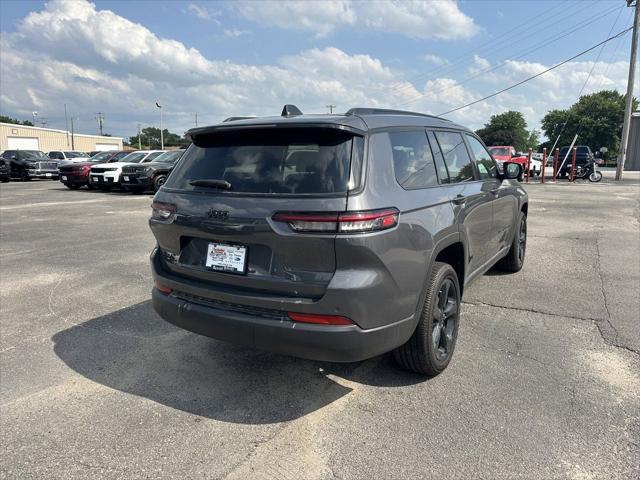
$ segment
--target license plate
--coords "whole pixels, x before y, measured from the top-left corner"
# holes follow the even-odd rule
[[[246,246],[240,246],[215,243],[209,243],[205,265],[209,268],[215,270],[233,273],[246,273]]]
[[[127,176],[123,176],[123,180],[126,182],[130,181],[129,180],[129,177]]]
[[[66,176],[62,176],[61,178],[64,182],[65,180],[66,182],[67,178]]]
[[[50,173],[46,173],[45,176],[48,177],[52,177],[52,174]]]

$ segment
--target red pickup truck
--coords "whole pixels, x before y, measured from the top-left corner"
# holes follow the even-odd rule
[[[500,164],[507,161],[522,164],[522,171],[525,172],[528,158],[528,155],[518,154],[513,146],[490,146],[488,149],[496,161]],[[541,162],[532,159],[530,167],[532,175],[539,175],[541,168]]]

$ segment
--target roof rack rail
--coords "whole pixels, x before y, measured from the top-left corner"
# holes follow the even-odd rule
[[[240,120],[250,119],[257,118],[254,116],[231,116],[233,117],[229,117],[223,120],[223,124],[225,122],[228,122]]]
[[[442,120],[449,121],[449,120],[433,115],[409,111],[389,109],[373,108],[352,108],[347,111],[345,115],[403,115],[418,116],[432,118],[437,118]]]

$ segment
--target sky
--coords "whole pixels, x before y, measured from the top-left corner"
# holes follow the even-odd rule
[[[65,129],[64,104],[79,133],[97,133],[96,112],[104,113],[104,131],[117,136],[135,136],[138,126],[159,126],[160,116],[155,101],[163,106],[163,127],[180,134],[198,124],[212,124],[234,115],[278,115],[285,103],[295,104],[305,113],[327,113],[331,104],[338,113],[354,107],[398,108],[438,115],[495,92],[546,69],[632,25],[633,13],[623,0],[450,0],[404,1],[386,0],[363,2],[349,0],[293,1],[88,1],[84,0],[0,1],[0,114],[30,120],[34,111],[52,128]],[[522,111],[530,128],[539,128],[542,117],[551,109],[567,108],[583,94],[604,89],[626,90],[631,33],[488,101],[445,115],[449,119],[477,130],[493,115],[512,109]]]

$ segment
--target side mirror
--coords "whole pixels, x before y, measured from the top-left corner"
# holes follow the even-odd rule
[[[521,165],[517,163],[513,162],[504,162],[503,175],[505,179],[517,179],[521,174]]]

